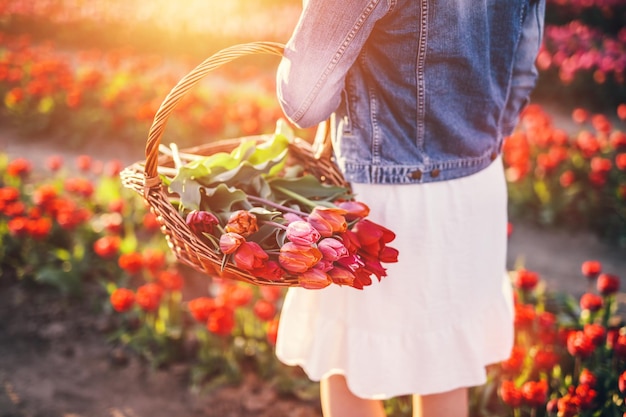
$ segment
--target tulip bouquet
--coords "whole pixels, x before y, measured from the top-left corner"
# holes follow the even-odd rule
[[[185,219],[189,229],[220,257],[222,270],[230,264],[271,285],[295,285],[310,289],[320,289],[332,284],[345,285],[360,289],[371,284],[373,276],[379,280],[387,274],[381,263],[397,262],[398,251],[387,245],[396,237],[392,231],[367,219],[369,208],[361,202],[355,200],[348,187],[324,183],[300,164],[290,163],[290,132],[279,130],[262,142],[242,139],[232,151],[215,153],[209,156],[194,156],[191,161],[179,166],[175,177],[167,181],[172,197],[171,201]]]

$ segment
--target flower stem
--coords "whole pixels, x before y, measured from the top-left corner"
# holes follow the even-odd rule
[[[310,208],[314,208],[318,206],[322,206],[332,208],[336,207],[334,204],[324,201],[313,201],[306,198],[290,190],[280,186],[273,185],[273,189],[274,188],[284,194],[291,198],[295,199],[297,201],[310,207]]]
[[[273,207],[285,212],[289,212],[304,217],[308,216],[308,214],[279,204],[263,198],[250,195],[248,197],[249,200],[269,206]]]
[[[276,222],[270,221],[264,221],[263,224],[265,224],[279,228],[283,230],[287,230],[287,226],[284,225]]]

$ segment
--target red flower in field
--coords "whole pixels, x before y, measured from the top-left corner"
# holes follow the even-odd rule
[[[600,273],[602,269],[602,264],[598,261],[591,260],[585,261],[582,265],[581,270],[583,275],[588,278],[596,278]]]
[[[157,278],[158,283],[167,291],[180,291],[184,285],[184,279],[181,273],[175,270],[169,270],[167,271],[162,271],[158,273]]]
[[[516,345],[512,349],[509,358],[501,362],[501,367],[504,372],[511,374],[516,374],[521,371],[526,354],[526,350],[522,346]]]
[[[88,198],[93,194],[94,190],[94,186],[92,182],[85,178],[67,178],[64,183],[64,187],[66,191]]]
[[[123,198],[112,199],[108,204],[108,208],[107,206],[109,212],[114,213],[122,214],[125,208],[126,203],[125,202]]]
[[[580,307],[584,310],[588,310],[593,312],[597,311],[601,309],[603,305],[603,301],[602,297],[592,293],[586,293],[581,296],[580,301]]]
[[[308,289],[319,289],[324,288],[330,285],[332,281],[330,277],[327,273],[320,269],[312,268],[298,275],[298,282],[301,287]]]
[[[337,203],[337,206],[342,209],[346,210],[347,213],[345,215],[346,220],[350,221],[367,217],[369,214],[370,210],[368,206],[361,202],[355,201],[346,201]]]
[[[20,195],[20,193],[18,189],[14,187],[6,186],[4,187],[0,187],[0,202],[6,203],[13,202],[19,199]]]
[[[336,233],[344,233],[347,229],[347,223],[345,217],[347,211],[343,209],[337,208],[315,207],[310,214],[307,221],[320,233],[322,237],[329,237]]]
[[[595,350],[595,346],[590,338],[586,336],[583,331],[575,331],[570,333],[567,340],[567,350],[572,356],[576,356],[580,357],[584,359],[590,357],[594,350]]]
[[[219,244],[221,252],[225,254],[229,254],[233,253],[245,242],[245,238],[239,234],[230,232],[229,233],[225,233],[220,236]]]
[[[581,108],[577,108],[573,110],[572,115],[572,119],[575,123],[580,124],[585,123],[589,117],[589,113],[585,110]]]
[[[520,389],[516,387],[514,382],[507,380],[503,380],[500,386],[499,393],[501,398],[504,403],[513,408],[516,408],[520,406],[522,402],[522,393]]]
[[[576,387],[575,392],[576,397],[579,399],[579,403],[580,409],[586,410],[587,409],[592,409],[594,401],[597,396],[597,391],[591,387],[585,384],[581,384]]]
[[[609,136],[609,142],[612,149],[619,149],[626,148],[626,132],[618,131],[617,130],[612,132]]]
[[[517,270],[515,281],[515,286],[520,289],[525,290],[531,290],[535,288],[539,281],[539,277],[538,273],[524,269]]]
[[[262,268],[267,260],[269,259],[269,255],[264,251],[260,245],[255,242],[243,242],[237,249],[233,256],[234,261],[238,267],[246,270],[250,270]]]
[[[266,300],[270,302],[275,303],[279,300],[282,294],[282,291],[280,287],[274,286],[260,286],[259,290],[261,294],[262,297]]]
[[[92,164],[92,160],[91,156],[87,155],[80,155],[76,158],[75,162],[76,166],[80,171],[87,172],[91,169]]]
[[[546,349],[542,349],[544,350],[539,350],[535,353],[534,362],[537,369],[545,371],[550,372],[559,361],[559,355],[553,351]]]
[[[626,394],[626,371],[622,373],[621,373],[618,379],[618,387],[621,393]]]
[[[188,307],[191,314],[193,318],[197,321],[201,323],[206,323],[209,317],[212,313],[217,307],[217,305],[214,299],[209,297],[201,297],[190,300],[188,303]]]
[[[516,304],[515,307],[514,323],[516,328],[522,329],[523,328],[530,327],[534,321],[536,316],[535,307],[531,304]]]
[[[24,177],[28,175],[32,170],[31,162],[24,158],[18,158],[9,162],[6,168],[6,173],[11,176],[16,177]]]
[[[291,242],[287,242],[280,248],[279,261],[280,265],[289,272],[296,273],[303,273],[312,267],[322,259],[322,253],[317,247],[305,247],[299,246]]]
[[[270,321],[275,317],[276,313],[276,308],[274,304],[264,299],[260,299],[255,302],[253,309],[254,314],[262,321]]]
[[[615,293],[619,290],[620,282],[618,277],[611,274],[603,273],[598,276],[597,283],[597,289],[599,293],[605,296],[611,295]]]
[[[118,262],[119,267],[126,271],[127,273],[132,275],[138,273],[142,269],[143,265],[143,260],[142,255],[136,252],[131,252],[120,255]]]
[[[45,218],[41,218],[33,219],[29,219],[27,226],[28,234],[33,238],[39,240],[44,238],[48,236],[52,227],[52,222],[49,218]]]
[[[276,345],[278,328],[279,326],[279,319],[275,319],[268,322],[267,331],[267,339],[270,345],[274,346]]]
[[[599,132],[607,134],[611,131],[612,127],[610,120],[604,115],[600,114],[592,115],[591,122],[594,128]]]
[[[107,259],[115,256],[118,252],[120,244],[120,238],[117,236],[103,236],[94,242],[94,252],[101,257]]]
[[[112,178],[118,177],[122,169],[122,162],[116,159],[112,160],[108,161],[105,166],[105,175],[106,175]]]
[[[163,295],[163,288],[159,284],[153,283],[148,283],[141,286],[137,289],[135,298],[136,302],[143,311],[150,312],[155,311],[159,306],[161,299]]]
[[[186,217],[186,223],[190,228],[193,233],[201,237],[204,232],[209,234],[213,233],[215,226],[219,224],[218,218],[212,213],[204,211],[192,210]]]
[[[25,94],[23,89],[18,87],[15,87],[6,93],[5,98],[5,103],[10,107],[22,102],[24,99]]]
[[[602,326],[598,324],[585,324],[583,329],[583,333],[584,333],[586,337],[590,339],[594,345],[599,346],[605,341],[606,329]]]
[[[615,164],[618,169],[622,171],[626,170],[626,153],[620,153],[615,156]]]
[[[33,203],[38,206],[40,206],[43,210],[48,211],[51,207],[51,205],[57,197],[58,194],[55,186],[51,184],[45,184],[38,187],[33,193]]]
[[[600,144],[597,138],[587,131],[583,131],[577,136],[576,140],[576,144],[583,154],[587,158],[591,157],[597,153],[600,149]]]
[[[537,407],[542,406],[547,402],[548,386],[546,380],[542,380],[538,381],[528,381],[523,384],[521,388],[521,392],[523,401],[531,407]]]
[[[612,344],[612,348],[614,351],[615,355],[619,357],[620,358],[626,358],[626,334],[622,334],[620,331],[615,339]]]
[[[253,290],[249,286],[245,285],[228,285],[223,288],[223,292],[219,296],[219,298],[222,302],[222,304],[233,308],[246,306],[250,303],[254,296]]]
[[[142,224],[145,229],[149,231],[155,231],[159,229],[160,225],[155,214],[149,211],[145,213],[143,217]]]
[[[118,312],[125,312],[129,310],[133,307],[135,300],[135,294],[131,290],[124,288],[118,288],[114,290],[110,296],[110,301],[113,308]]]
[[[26,211],[26,207],[24,203],[20,201],[17,201],[9,203],[4,203],[4,206],[2,208],[2,213],[9,217],[15,217],[24,215]]]
[[[574,172],[570,170],[567,170],[563,172],[559,178],[559,182],[560,184],[563,188],[567,188],[573,184],[576,178]]]
[[[567,394],[557,401],[558,414],[559,417],[573,417],[577,416],[580,410],[580,400],[576,395]]]
[[[258,231],[258,226],[257,219],[255,215],[245,210],[239,210],[232,213],[224,229],[227,232],[236,233],[244,237],[247,237],[252,234]]]
[[[287,227],[286,234],[286,238],[290,241],[297,245],[304,246],[310,246],[318,242],[321,236],[319,232],[309,223],[305,221],[295,221],[290,223]]]
[[[154,274],[154,273],[165,266],[166,260],[165,253],[161,250],[152,248],[148,248],[143,251],[142,258],[143,264],[146,268]]]
[[[610,159],[599,157],[593,157],[591,160],[590,165],[592,172],[606,175],[610,171],[612,167],[612,163]]]
[[[597,382],[597,378],[589,369],[585,368],[581,372],[579,376],[579,383],[582,384],[592,387],[594,387],[595,386]]]
[[[215,309],[211,315],[209,316],[207,324],[207,329],[214,334],[222,336],[226,336],[230,334],[234,328],[235,324],[235,319],[233,310],[227,307],[222,306]]]
[[[46,159],[46,165],[49,170],[53,172],[55,172],[59,170],[63,165],[63,159],[61,156],[57,155],[52,155]]]
[[[9,220],[7,225],[9,232],[12,236],[21,237],[26,236],[28,232],[27,225],[28,227],[28,219],[24,217],[16,217]]]
[[[618,105],[616,113],[617,113],[619,119],[624,120],[626,120],[626,103],[622,103]]]

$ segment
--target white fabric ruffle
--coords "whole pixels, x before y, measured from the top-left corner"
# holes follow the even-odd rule
[[[361,291],[351,288],[333,285],[322,290],[289,289],[281,313],[276,350],[277,357],[287,365],[300,365],[310,378],[316,381],[332,374],[344,374],[351,392],[363,398],[386,398],[415,393],[424,395],[484,384],[486,380],[485,366],[505,359],[509,356],[513,341],[513,319],[512,292],[506,269],[506,189],[501,160],[497,159],[486,169],[474,175],[450,181],[413,185],[389,185],[353,184],[357,199],[369,205],[371,212],[369,218],[393,230],[398,237],[390,245],[400,250],[399,263],[386,265],[388,276]]]

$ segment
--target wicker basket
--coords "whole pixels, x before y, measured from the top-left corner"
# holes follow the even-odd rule
[[[156,114],[150,129],[145,151],[146,160],[138,162],[124,169],[121,173],[123,185],[141,194],[158,220],[169,246],[179,261],[207,275],[242,281],[257,285],[299,286],[297,277],[286,276],[283,281],[273,281],[253,276],[248,271],[240,269],[231,263],[226,264],[222,269],[222,255],[213,250],[196,235],[191,230],[170,200],[171,196],[162,184],[162,176],[173,178],[177,172],[177,167],[198,156],[206,156],[219,152],[228,152],[236,147],[244,140],[254,140],[261,142],[269,139],[270,135],[265,135],[224,140],[181,150],[175,154],[159,144],[170,115],[178,103],[190,89],[194,86],[209,72],[241,56],[259,53],[282,55],[284,45],[268,42],[253,42],[224,49],[211,56],[180,80],[163,101]],[[328,136],[328,123],[324,122],[318,129],[313,145],[301,139],[297,138],[290,142],[288,164],[298,164],[324,182],[348,187],[347,183],[335,164],[331,161],[331,152]]]

